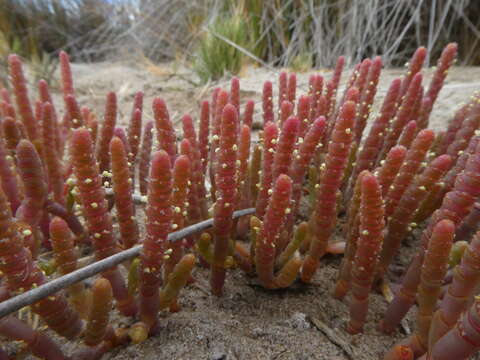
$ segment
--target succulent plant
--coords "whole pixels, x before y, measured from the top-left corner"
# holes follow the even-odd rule
[[[427,128],[431,112],[458,49],[449,43],[442,54],[430,84],[426,87],[421,70],[427,50],[420,47],[414,54],[404,78],[392,80],[378,115],[372,113],[382,66],[382,58],[366,59],[355,67],[343,94],[336,99],[345,59],[340,57],[330,80],[317,73],[310,77],[308,94],[300,94],[296,75],[280,72],[277,99],[273,98],[273,81],[265,81],[262,92],[263,129],[257,142],[252,125],[256,107],[252,100],[243,101],[240,80],[233,78],[229,89],[214,88],[211,99],[200,102],[198,121],[193,114],[184,114],[177,130],[162,97],[152,100],[153,120],[142,125],[144,115],[143,92],[136,93],[127,130],[117,124],[117,100],[115,92],[108,92],[103,119],[77,100],[67,53],[59,54],[65,115],[61,121],[45,81],[38,84],[38,102],[31,102],[19,56],[9,56],[13,98],[2,89],[0,156],[0,300],[10,304],[18,295],[49,283],[52,276],[61,279],[83,269],[78,257],[79,250],[90,253],[95,264],[133,253],[101,271],[89,289],[80,281],[35,302],[31,307],[51,329],[67,339],[83,339],[83,346],[69,356],[46,334],[10,314],[0,318],[0,336],[23,341],[34,355],[49,359],[99,357],[114,347],[130,342],[138,343],[160,331],[159,311],[180,309],[180,291],[192,280],[194,266],[210,267],[211,293],[221,297],[230,271],[237,268],[258,279],[260,285],[271,291],[297,284],[304,287],[318,278],[317,271],[325,254],[344,255],[333,294],[340,301],[350,291],[350,319],[345,328],[351,334],[363,332],[371,291],[387,278],[390,266],[415,226],[424,228],[417,251],[379,327],[383,332],[392,333],[417,299],[418,311],[414,333],[385,353],[385,359],[444,358],[465,359],[478,350],[478,299],[473,297],[480,278],[479,267],[478,198],[480,194],[479,96],[457,111],[442,135]],[[39,256],[52,247],[55,260],[48,276],[43,274]],[[121,328],[108,316],[113,306],[132,321],[128,329]],[[213,227],[200,234],[181,231],[213,216]],[[252,216],[234,220],[234,211],[254,207]],[[475,232],[472,241],[458,250],[454,243],[454,234],[466,241]],[[142,206],[146,214],[145,226],[139,222]],[[448,285],[440,302],[440,291],[444,280]],[[452,245],[456,260],[448,262]],[[373,122],[369,132],[364,134],[368,120]],[[176,131],[184,134],[178,142]],[[446,276],[451,265],[453,277]]]

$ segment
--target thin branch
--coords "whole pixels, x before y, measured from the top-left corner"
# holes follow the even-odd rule
[[[269,70],[273,70],[274,68],[267,63],[262,60],[244,48],[235,43],[229,39],[218,33],[210,29],[206,28],[204,28],[204,30],[210,33],[214,36],[225,42],[236,49],[254,60],[258,62],[263,66],[269,69]]]
[[[91,277],[125,261],[135,257],[139,255],[143,245],[138,245],[101,260],[39,286],[5,301],[0,303],[0,318],[1,318],[24,307],[32,304],[65,288],[75,283]],[[204,230],[213,225],[213,219],[209,219],[168,234],[168,240],[173,242],[184,238],[190,235]],[[254,208],[235,211],[232,218],[236,218],[254,213]]]

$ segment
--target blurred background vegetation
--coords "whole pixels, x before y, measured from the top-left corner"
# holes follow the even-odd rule
[[[423,45],[428,48],[430,56],[435,60],[445,44],[451,41],[459,42],[460,63],[468,65],[480,65],[480,0],[199,0],[198,0],[0,0],[0,65],[5,66],[6,55],[15,51],[27,60],[36,77],[50,77],[56,65],[56,53],[62,49],[68,51],[74,61],[85,62],[122,58],[126,55],[142,56],[155,63],[174,60],[190,64],[203,82],[220,78],[226,74],[237,74],[245,64],[287,67],[300,71],[316,67],[331,67],[339,55],[345,55],[348,64],[358,63],[363,58],[381,54],[387,66],[403,65],[417,46]]]

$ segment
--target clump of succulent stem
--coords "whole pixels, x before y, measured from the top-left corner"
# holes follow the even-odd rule
[[[433,229],[429,244],[429,251],[426,253],[421,272],[421,279],[418,291],[418,295],[419,309],[417,315],[416,329],[414,333],[402,343],[411,348],[416,358],[422,355],[428,350],[428,340],[431,321],[440,293],[443,280],[446,274],[447,268],[448,258],[454,235],[454,224],[451,220],[445,219],[438,222]]]
[[[111,215],[108,211],[108,205],[105,196],[105,191],[102,185],[102,179],[94,154],[92,140],[89,131],[84,128],[79,128],[72,132],[70,148],[70,154],[72,159],[73,173],[76,178],[76,186],[82,206],[82,212],[86,219],[89,232],[94,246],[96,259],[101,259],[114,254],[118,251],[116,240],[113,233],[113,227]],[[130,316],[136,312],[136,308],[132,298],[128,294],[123,278],[119,272],[118,268],[113,268],[102,275],[109,280],[112,286],[114,296],[121,311],[126,315]]]
[[[123,142],[119,137],[113,137],[110,143],[110,152],[112,176],[112,183],[118,220],[122,246],[124,248],[129,248],[135,245],[138,241],[139,235],[138,226],[135,217],[135,207],[133,201],[133,181],[128,160],[128,155]]]
[[[181,118],[183,141],[177,142],[176,118],[168,113],[166,101],[156,97],[152,103],[153,120],[142,125],[144,116],[143,93],[136,93],[127,130],[117,124],[117,98],[114,92],[107,93],[103,118],[77,100],[67,53],[59,54],[65,116],[60,119],[45,81],[38,84],[38,101],[31,101],[19,56],[9,56],[13,101],[7,90],[1,90],[0,188],[0,267],[6,279],[0,290],[0,300],[47,282],[39,266],[62,275],[79,269],[78,250],[87,251],[92,244],[95,261],[103,259],[142,242],[140,257],[121,266],[129,267],[128,286],[119,266],[104,271],[89,290],[81,283],[70,286],[66,293],[53,295],[31,306],[53,330],[66,338],[78,338],[82,332],[85,345],[72,358],[98,358],[112,348],[128,341],[139,343],[159,330],[160,310],[179,311],[179,293],[189,279],[197,260],[190,248],[199,253],[202,265],[209,265],[212,294],[222,296],[228,271],[235,267],[257,276],[261,285],[271,290],[290,286],[299,276],[303,283],[311,283],[325,253],[345,253],[333,296],[342,298],[351,291],[349,333],[361,332],[368,312],[368,299],[377,278],[387,279],[389,267],[406,238],[421,221],[428,219],[416,254],[380,326],[384,332],[392,332],[417,298],[419,307],[415,332],[385,355],[385,359],[412,359],[426,353],[429,359],[465,358],[478,349],[470,340],[479,338],[478,299],[473,298],[479,279],[478,233],[469,244],[454,245],[452,277],[437,310],[436,306],[446,271],[453,234],[466,241],[476,230],[480,189],[480,150],[477,131],[480,125],[480,102],[477,94],[459,109],[442,135],[425,128],[458,48],[451,43],[443,51],[429,86],[425,85],[421,71],[427,50],[420,47],[413,56],[405,76],[391,82],[378,114],[372,116],[382,64],[380,56],[357,63],[342,95],[336,99],[345,61],[341,56],[330,79],[313,73],[307,94],[300,94],[296,74],[280,73],[277,98],[273,98],[273,81],[266,81],[263,87],[261,117],[264,125],[258,143],[252,127],[255,111],[254,101],[243,101],[239,78],[233,78],[228,91],[217,87],[209,100],[202,100],[198,114],[186,114]],[[23,340],[35,356],[61,359],[67,357],[51,339],[12,316],[0,319],[0,334],[14,340]],[[173,242],[167,240],[169,233],[208,218],[213,211],[213,230]],[[115,298],[115,307],[125,316],[140,316],[128,329],[115,328],[108,316]],[[252,217],[232,221],[233,210],[253,206],[257,211]],[[137,218],[139,204],[146,204],[146,234],[142,235]],[[56,265],[47,266],[36,258],[51,246]],[[369,120],[373,122],[369,134],[363,134]],[[311,207],[301,205],[309,198]]]
[[[56,265],[60,274],[67,274],[77,269],[78,265],[78,251],[75,246],[75,240],[66,222],[60,218],[56,217],[51,220],[49,228],[52,246],[54,253]],[[89,292],[82,283],[76,283],[68,289],[70,300],[75,308],[84,319],[86,317],[90,307],[91,298]]]
[[[238,118],[235,108],[231,105],[227,105],[223,110],[221,120],[220,136],[217,159],[215,181],[218,194],[215,205],[214,212],[214,257],[211,266],[211,273],[210,282],[212,291],[216,296],[221,295],[225,278],[226,271],[224,265],[227,257],[232,248],[232,243],[231,234],[233,227],[232,216],[235,206],[237,187],[237,172],[236,174],[238,144],[237,146]]]
[[[470,210],[473,205],[475,199],[480,193],[480,176],[479,172],[480,166],[480,145],[477,145],[475,152],[468,158],[464,171],[457,177],[453,190],[446,194],[441,206],[433,215],[428,226],[423,232],[421,240],[421,247],[409,267],[394,301],[390,304],[383,321],[381,327],[386,332],[390,332],[395,328],[414,302],[420,280],[420,271],[424,258],[425,252],[428,248],[433,229],[436,223],[444,219],[449,219],[453,221],[456,227],[463,220]]]
[[[436,360],[451,359],[453,358],[461,360],[468,359],[480,349],[478,345],[480,341],[480,333],[478,329],[480,325],[479,302],[478,296],[474,296],[474,301],[468,310],[464,312],[461,318],[450,331],[449,331],[433,345],[427,356],[428,359]]]
[[[453,278],[452,282],[448,287],[438,309],[433,317],[429,338],[429,348],[432,349],[436,342],[450,329],[454,327],[462,312],[466,311],[469,302],[474,293],[475,289],[480,281],[479,261],[480,257],[480,234],[478,231],[463,253],[460,263],[453,269]]]
[[[315,209],[310,219],[309,226],[310,226],[309,233],[311,238],[310,247],[302,266],[302,279],[305,283],[310,281],[319,265],[320,258],[325,254],[329,239],[334,229],[337,212],[337,202],[338,192],[346,165],[352,139],[352,130],[356,104],[352,101],[347,101],[341,108],[338,119],[332,134],[332,140],[328,150],[324,165],[322,165],[319,186],[317,192]]]
[[[350,320],[347,327],[349,333],[354,334],[362,331],[366,318],[368,307],[368,299],[375,275],[376,268],[378,261],[378,257],[383,241],[384,215],[384,209],[382,201],[381,190],[375,177],[371,174],[367,172],[361,177],[361,185],[360,206],[358,210],[359,224],[358,234],[359,234],[356,246],[356,251],[351,271],[351,287],[352,295],[350,309]]]

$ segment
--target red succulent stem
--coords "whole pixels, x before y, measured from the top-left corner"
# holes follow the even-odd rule
[[[0,139],[0,187],[5,193],[7,197],[10,204],[11,211],[15,213],[17,209],[20,205],[21,201],[15,168],[15,163],[14,165],[13,159],[7,152],[5,145],[4,139]]]
[[[473,207],[471,211],[458,228],[455,234],[455,238],[457,242],[460,241],[467,241],[472,238],[473,233],[479,229],[480,229],[480,202],[476,202]]]
[[[326,119],[322,116],[313,123],[308,130],[304,138],[299,138],[298,143],[299,143],[297,151],[288,174],[290,174],[293,182],[292,187],[292,204],[293,209],[289,215],[289,224],[292,225],[298,211],[302,194],[303,182],[309,166],[314,157],[317,147],[326,128]]]
[[[457,133],[462,127],[463,123],[467,117],[472,104],[478,97],[472,97],[472,100],[468,103],[463,105],[456,111],[454,116],[449,122],[445,135],[443,136],[441,144],[438,147],[437,153],[440,154],[446,153],[447,149],[453,142],[455,138]]]
[[[131,154],[130,144],[129,144],[126,132],[125,132],[124,128],[120,127],[115,127],[114,132],[112,139],[115,137],[118,137],[121,141],[123,144],[124,149],[127,155],[127,160],[129,158],[129,154]],[[133,165],[129,163],[129,167],[132,168]],[[132,175],[133,177],[133,172]]]
[[[263,86],[262,98],[263,118],[264,128],[269,122],[273,122],[275,121],[274,117],[273,106],[273,97],[272,84],[270,81],[266,81]]]
[[[317,102],[316,114],[317,112],[318,117],[323,116],[327,117],[327,101],[324,95],[321,95]]]
[[[363,93],[367,84],[367,77],[369,76],[371,65],[372,67],[372,62],[371,60],[367,58],[362,61],[358,70],[358,74],[355,79],[355,81],[352,86],[358,89],[359,93],[363,95]]]
[[[345,168],[346,168],[353,134],[352,128],[356,110],[356,104],[352,101],[347,101],[342,107],[335,125],[326,157],[324,168],[320,176],[320,181],[318,191],[316,197],[316,204],[314,213],[310,216],[309,230],[312,237],[308,253],[305,258],[302,268],[302,281],[306,282],[310,282],[319,264],[319,260],[325,253],[328,242],[336,223],[337,207],[337,193],[340,188]]]
[[[255,264],[257,273],[261,283],[264,287],[269,288],[275,287],[274,278],[274,266],[276,254],[276,248],[281,231],[286,220],[286,216],[290,210],[290,206],[292,186],[292,180],[285,174],[281,174],[276,180],[273,190],[264,218],[263,225],[257,237],[255,255]]]
[[[95,114],[91,113],[90,112],[90,116],[87,122],[86,126],[89,130],[91,134],[92,139],[92,143],[96,146],[98,138],[98,132],[99,124]]]
[[[286,101],[283,101],[279,109],[279,127],[283,127],[284,122],[292,115],[294,108],[293,104],[291,102],[284,100]]]
[[[335,107],[336,100],[336,96],[341,78],[341,77],[345,63],[345,59],[344,56],[340,56],[337,60],[335,68],[332,77],[331,82],[327,83],[326,90],[327,109],[326,116],[329,116],[333,111]]]
[[[24,239],[18,231],[18,227],[13,218],[7,201],[3,191],[0,190],[0,237],[2,241],[0,245],[0,269],[3,273],[10,289],[16,291],[24,291],[36,286],[41,285],[47,281],[45,275],[33,260],[30,251],[23,246]],[[47,297],[32,305],[32,311],[40,315],[50,328],[62,336],[70,339],[75,337],[82,331],[82,324],[80,319],[75,311],[69,307],[67,302],[62,294],[58,294]]]
[[[7,117],[11,117],[14,119],[16,119],[16,112],[14,106],[9,102],[4,101],[0,101],[0,113],[4,118]]]
[[[419,128],[426,128],[428,125],[428,120],[434,104],[443,86],[446,77],[450,68],[454,62],[457,52],[458,45],[455,43],[449,43],[444,49],[437,63],[436,69],[433,75],[431,82],[427,91],[424,98],[431,100],[422,107],[422,115],[419,119]]]
[[[11,104],[11,98],[9,92],[6,88],[1,88],[0,91],[0,96],[3,101],[8,104]]]
[[[364,86],[363,92],[359,87],[359,91],[361,91],[361,96],[360,101],[358,107],[358,114],[356,118],[354,129],[354,141],[360,143],[361,138],[368,119],[370,114],[372,105],[374,100],[381,71],[383,64],[381,58],[377,56],[371,63],[368,73],[366,77],[366,83]]]
[[[415,120],[411,120],[405,127],[402,132],[398,141],[398,145],[404,146],[405,148],[409,149],[415,138],[417,134],[417,124]]]
[[[251,201],[250,204],[252,206],[256,206],[258,195],[261,185],[261,178],[260,178],[262,162],[262,147],[257,143],[254,147],[252,153],[249,169],[249,180]]]
[[[215,116],[216,107],[218,96],[219,93],[221,89],[220,87],[217,87],[213,89],[212,93],[211,106],[211,113],[210,113],[212,125],[213,125]]]
[[[237,111],[238,117],[240,114],[240,82],[238,78],[234,76],[231,80],[230,95],[230,99],[229,104],[230,102],[234,106]]]
[[[162,267],[166,250],[167,235],[171,232],[173,215],[172,206],[172,192],[173,188],[172,177],[172,171],[170,161],[170,156],[164,149],[153,153],[151,162],[150,177],[148,188],[148,198],[146,212],[146,235],[141,255],[140,283],[139,287],[140,291],[140,315],[142,322],[151,328],[157,323],[157,318],[160,304],[159,293],[160,286],[162,285]]]
[[[170,160],[172,167],[175,160],[177,154],[175,130],[171,121],[167,107],[163,99],[159,98],[155,98],[153,101],[153,110],[155,122],[156,133],[158,144],[158,149],[165,150],[170,157]]]
[[[67,223],[69,227],[76,236],[81,237],[85,235],[83,227],[77,216],[72,213],[66,209],[66,207],[50,200],[47,200],[45,206],[45,210],[52,215],[57,216],[63,219]]]
[[[187,155],[180,155],[175,162],[173,172],[173,185],[172,204],[174,212],[173,213],[173,223],[172,228],[176,231],[182,229],[185,225],[187,210],[187,204],[189,184],[192,175],[191,162]],[[176,241],[174,242],[168,242],[168,248],[172,250],[167,260],[166,258],[164,276],[167,277],[173,270],[182,257],[182,241]]]
[[[297,138],[299,126],[299,120],[295,117],[290,117],[284,122],[276,148],[273,160],[273,177],[272,181],[275,182],[278,177],[282,174],[290,175],[289,172],[292,161],[295,145]]]
[[[53,193],[53,199],[58,203],[65,206],[65,201],[63,191],[64,184],[63,177],[63,167],[56,146],[52,146],[51,144],[55,144],[55,115],[53,106],[47,102],[43,105],[42,123],[43,129],[42,136],[43,134],[43,141],[46,146],[44,146],[44,156],[46,171],[47,171],[50,188]]]
[[[211,269],[210,283],[213,294],[219,296],[222,294],[226,271],[224,265],[226,258],[230,251],[231,234],[233,225],[232,215],[234,210],[237,188],[237,179],[236,175],[237,167],[236,163],[237,157],[237,129],[238,123],[236,110],[233,105],[227,104],[223,110],[222,116],[219,148],[215,174],[218,194],[214,210],[214,223],[213,227],[214,239],[214,257]]]
[[[62,90],[65,95],[74,95],[74,91],[72,74],[71,69],[69,57],[67,53],[62,50],[59,54],[59,58],[61,78]]]
[[[254,100],[249,100],[245,103],[243,116],[242,120],[242,124],[247,126],[250,128],[252,127],[255,104]]]
[[[264,126],[263,142],[264,142],[263,146],[262,169],[261,168],[262,176],[256,202],[256,215],[262,219],[268,203],[269,191],[273,182],[273,163],[277,140],[278,134],[278,128],[274,123],[270,122]]]
[[[454,160],[461,155],[463,150],[467,148],[471,138],[474,136],[475,132],[480,126],[480,97],[475,97],[472,101],[468,106],[468,113],[460,128],[456,133],[455,137],[452,143],[447,147],[446,154],[450,155]]]
[[[313,122],[319,115],[317,113],[318,102],[322,95],[323,85],[324,80],[322,76],[317,74],[310,75],[309,84],[309,90],[310,102],[309,123]]]
[[[382,160],[388,152],[397,142],[402,130],[408,122],[412,119],[415,103],[417,99],[417,95],[421,86],[422,79],[422,75],[419,73],[415,75],[410,84],[408,90],[400,104],[391,125],[385,138],[383,146],[378,157],[378,161]]]
[[[131,155],[129,158],[132,163],[136,162],[140,146],[142,127],[143,98],[144,94],[140,91],[136,93],[134,100],[134,104],[131,115],[127,133],[128,135],[128,142],[130,147]]]
[[[356,87],[350,86],[345,92],[341,101],[340,106],[336,111],[329,119],[327,123],[327,130],[324,134],[322,144],[321,146],[323,151],[317,153],[316,161],[318,166],[322,158],[324,152],[328,150],[329,143],[332,137],[332,133],[336,125],[336,119],[338,119],[341,108],[345,102],[350,101],[354,102],[357,105],[360,99],[360,93]],[[347,162],[347,166],[349,166],[351,158],[352,153],[349,151],[349,158]],[[354,82],[356,75],[355,71],[352,75],[351,81]],[[354,145],[357,146],[358,144]]]
[[[402,98],[406,93],[412,81],[416,74],[420,72],[423,66],[427,53],[426,47],[419,47],[415,52],[409,62],[408,69],[404,77],[402,82],[402,86],[400,92],[400,98]]]
[[[406,273],[399,290],[388,308],[381,326],[382,331],[387,332],[392,332],[400,322],[414,302],[420,280],[420,271],[423,261],[425,252],[428,248],[428,246],[434,226],[441,220],[446,219],[453,221],[456,227],[467,216],[477,197],[480,196],[480,145],[477,145],[475,153],[470,156],[465,166],[464,170],[457,178],[453,189],[444,198],[441,207],[434,213],[428,226],[422,234],[421,241],[421,247],[411,263]]]
[[[197,203],[200,208],[200,212],[203,219],[208,218],[208,212],[206,195],[207,191],[205,187],[205,178],[202,170],[202,166],[200,148],[195,131],[192,118],[189,115],[185,115],[182,119],[183,130],[184,136],[190,143],[192,151],[191,165],[192,169],[191,177],[192,187],[196,188],[194,191],[197,197]]]
[[[287,99],[290,103],[295,104],[296,96],[297,81],[297,77],[295,73],[291,73],[288,78],[287,91]]]
[[[209,158],[209,142],[210,110],[209,101],[203,101],[201,107],[198,141],[199,148],[201,160],[202,171],[205,177]]]
[[[92,113],[90,109],[86,106],[82,106],[80,109],[80,112],[83,119],[85,119],[85,121],[88,125],[88,122],[91,118],[92,117]]]
[[[278,105],[278,109],[280,110],[284,101],[288,101],[287,93],[288,83],[288,76],[287,72],[283,71],[279,74]]]
[[[64,99],[66,111],[66,117],[67,123],[65,124],[69,130],[70,126],[75,129],[83,126],[86,119],[84,119],[81,111],[76,99],[73,94],[64,95]]]
[[[359,149],[355,166],[351,178],[355,180],[359,173],[365,170],[373,171],[378,154],[378,150],[382,147],[389,122],[392,118],[396,111],[398,95],[400,90],[401,80],[399,79],[394,79],[391,84],[382,105],[380,112],[378,116],[373,123],[369,133],[363,144]]]
[[[297,107],[296,116],[299,120],[299,137],[304,137],[306,132],[309,127],[310,123],[309,115],[311,106],[311,97],[307,95],[301,95],[298,100]]]
[[[397,175],[399,170],[403,163],[407,153],[407,149],[402,146],[395,146],[388,153],[386,158],[380,162],[380,167],[374,172],[377,178],[382,189],[382,196],[385,197],[389,191],[390,187]]]
[[[99,134],[99,138],[97,143],[96,152],[96,157],[99,162],[99,166],[100,172],[111,170],[110,169],[109,148],[110,142],[113,136],[116,123],[117,111],[117,98],[115,92],[109,92],[107,95],[105,110],[104,120],[101,126]]]
[[[383,274],[387,271],[389,265],[400,248],[401,242],[408,234],[410,225],[415,215],[415,211],[420,205],[434,186],[451,166],[451,158],[447,155],[441,155],[432,161],[422,173],[418,175],[412,183],[408,187],[399,201],[388,222],[384,243],[381,254],[378,273]]]
[[[28,95],[27,82],[24,75],[22,67],[22,63],[18,55],[10,55],[8,58],[10,77],[19,115],[22,122],[25,127],[27,136],[30,141],[35,142],[38,138],[37,127],[30,101]]]
[[[41,124],[42,107],[42,103],[40,100],[36,100],[34,103],[34,116],[36,124]]]
[[[7,117],[2,121],[3,135],[5,141],[5,145],[11,154],[15,153],[16,146],[17,146],[21,139],[25,139],[22,126],[20,126],[20,123],[15,121],[13,117]]]
[[[60,158],[62,158],[64,149],[64,141],[63,137],[60,132],[60,128],[58,125],[58,119],[54,104],[48,87],[48,83],[43,79],[38,82],[38,90],[41,102],[44,103],[50,103],[52,108],[52,119],[54,138],[54,142],[56,149],[56,151]],[[52,144],[50,143],[44,143],[45,144]]]
[[[368,308],[368,300],[375,276],[376,267],[383,240],[384,216],[383,201],[382,203],[381,189],[375,177],[371,173],[367,173],[362,176],[361,185],[361,198],[359,211],[360,223],[358,243],[351,274],[352,297],[350,307],[350,320],[347,327],[347,331],[352,334],[361,332],[366,319]]]
[[[20,320],[12,316],[8,316],[0,319],[0,334],[13,342],[14,341],[21,341],[25,343],[34,356],[45,359],[58,360],[64,360],[68,358],[63,353],[59,345],[48,336],[42,332],[34,330],[31,327]],[[7,359],[11,359],[8,356]]]
[[[75,247],[75,240],[65,221],[58,217],[52,219],[49,225],[49,232],[56,264],[61,275],[71,273],[77,269],[77,262],[79,253]],[[85,317],[89,309],[91,300],[89,292],[85,290],[84,285],[80,282],[72,285],[67,289],[70,297],[70,301],[72,304],[82,317]]]
[[[354,67],[349,79],[344,90],[341,100],[340,100],[338,108],[340,108],[346,100],[346,97],[349,91],[353,86],[354,88],[354,84],[359,74],[360,66],[361,68],[361,63],[357,63]]]
[[[351,286],[351,276],[352,268],[357,250],[357,243],[360,231],[360,217],[358,213],[360,206],[361,198],[362,180],[365,175],[370,174],[367,170],[363,170],[357,177],[353,192],[353,196],[350,202],[350,206],[347,212],[347,223],[343,231],[345,239],[346,245],[337,280],[333,296],[338,299],[343,299],[347,294]]]
[[[467,161],[470,155],[475,151],[476,147],[480,140],[480,136],[475,136],[470,139],[467,149],[461,153],[452,167],[443,177],[441,182],[437,183],[435,187],[430,192],[420,208],[419,208],[415,219],[417,222],[425,220],[427,218],[440,206],[445,194],[452,190],[456,179],[460,173],[464,170]],[[456,158],[451,156],[452,160]]]
[[[238,152],[237,180],[239,189],[235,205],[237,210],[249,207],[251,202],[251,189],[249,173],[250,146],[251,144],[251,130],[247,125],[243,125],[240,130]],[[249,217],[247,216],[236,221],[236,233],[237,237],[245,237],[249,230]]]
[[[89,231],[91,233],[97,258],[101,259],[112,255],[117,251],[116,244],[112,231],[112,220],[110,215],[107,210],[107,206],[105,198],[105,193],[94,154],[90,135],[87,129],[76,129],[72,134],[70,149],[71,160],[73,167],[73,172],[76,178],[76,183],[79,193],[79,198],[83,207],[83,213],[86,218]]]
[[[421,86],[420,86],[416,95],[416,99],[413,108],[411,118],[416,120],[418,122],[422,112],[422,106],[431,101],[429,98],[424,97],[424,89],[423,85]]]
[[[250,155],[251,133],[250,129],[247,125],[243,125],[240,131],[238,151],[238,162],[239,164],[237,168],[237,179],[240,191],[238,192],[237,209],[245,208],[249,206],[250,202],[250,188],[248,172],[249,161]]]
[[[133,193],[131,172],[124,143],[119,137],[114,136],[110,143],[111,168],[112,174],[112,184],[114,195],[114,200],[117,213],[121,242],[125,249],[133,246],[138,242],[139,236],[139,232],[137,223],[135,219],[135,206],[133,200]]]
[[[70,145],[70,154],[73,167],[73,172],[77,180],[76,185],[78,191],[83,213],[91,236],[96,258],[101,259],[112,255],[116,253],[118,249],[117,243],[113,234],[112,218],[108,210],[108,204],[105,198],[105,191],[102,185],[102,180],[96,160],[90,134],[88,130],[84,128],[73,130]],[[132,298],[128,294],[123,278],[117,268],[113,268],[106,271],[101,275],[109,280],[112,286],[114,296],[117,302],[117,306],[122,313],[128,316],[133,315],[136,311],[135,305]]]
[[[188,223],[195,223],[201,221],[202,217],[202,212],[200,206],[201,200],[199,196],[198,189],[195,182],[190,181],[188,196],[187,213],[188,211]],[[187,156],[191,164],[195,164],[195,157],[193,148],[191,144],[188,139],[183,139],[180,145],[180,154]],[[193,243],[194,239],[193,237],[189,237],[191,243]],[[193,177],[193,174],[190,176]]]
[[[413,352],[412,352],[411,348],[405,345],[395,345],[391,351],[390,351],[384,356],[383,360],[413,360],[414,358]]]
[[[150,121],[145,124],[142,140],[142,143],[140,151],[139,174],[139,184],[140,192],[143,196],[147,193],[148,181],[148,176],[150,169],[150,160],[152,149],[153,134],[154,128],[153,130],[154,125],[153,121]]]
[[[466,311],[456,325],[441,338],[438,341],[429,352],[426,359],[433,360],[448,360],[452,359],[459,360],[466,360],[480,349],[480,299],[475,296],[474,301],[468,311]]]
[[[418,309],[416,323],[416,331],[406,341],[413,350],[415,357],[423,355],[428,349],[429,334],[433,315],[437,307],[437,303],[442,289],[443,281],[448,269],[448,260],[454,236],[455,224],[450,220],[446,219],[438,222],[434,227],[429,244],[429,248],[425,255],[424,261],[421,270],[421,279],[418,290]]]
[[[342,97],[339,102],[337,108],[332,108],[328,118],[328,130],[325,139],[327,142],[331,138],[331,134],[333,130],[335,125],[335,121],[338,117],[339,112],[343,105],[347,101],[352,101],[358,104],[360,91],[355,85],[360,73],[361,63],[356,64],[348,81],[344,90]],[[368,70],[365,66],[364,70]],[[327,83],[327,91],[329,85]],[[333,81],[332,79],[329,83]]]
[[[431,350],[438,340],[452,328],[454,327],[460,317],[466,310],[480,282],[480,232],[477,232],[464,252],[460,264],[453,269],[453,279],[451,283],[448,287],[438,309],[433,317],[429,338],[429,346]]]
[[[191,272],[195,264],[196,260],[194,254],[185,254],[179,261],[173,270],[168,277],[164,286],[160,293],[160,308],[163,309],[169,306],[172,310],[172,304],[177,297],[181,289],[185,286],[187,282],[191,277]]]
[[[385,199],[386,203],[385,213],[386,217],[392,215],[395,210],[405,191],[416,175],[425,159],[427,152],[434,140],[434,131],[425,129],[421,131],[417,136],[411,146],[411,148],[407,151],[404,162],[400,168],[398,173],[388,191]]]
[[[211,190],[211,197],[213,202],[217,201],[216,200],[216,179],[215,179],[217,159],[217,153],[219,146],[221,127],[222,116],[224,107],[227,105],[229,96],[227,92],[220,89],[215,99],[215,107],[213,110],[212,133],[210,151],[210,169],[209,167]]]
[[[95,346],[100,344],[106,336],[110,317],[110,313],[112,306],[112,288],[108,280],[99,277],[94,283],[92,287],[92,305],[88,319],[84,335],[84,343],[89,346]]]
[[[38,247],[41,243],[42,235],[38,228],[43,215],[44,215],[44,209],[48,194],[48,190],[41,160],[33,144],[27,140],[21,140],[16,149],[17,157],[17,166],[19,174],[23,184],[24,198],[17,210],[15,215],[18,220],[24,222],[30,226],[34,236],[34,244],[30,244],[29,246],[33,256],[37,257]]]

